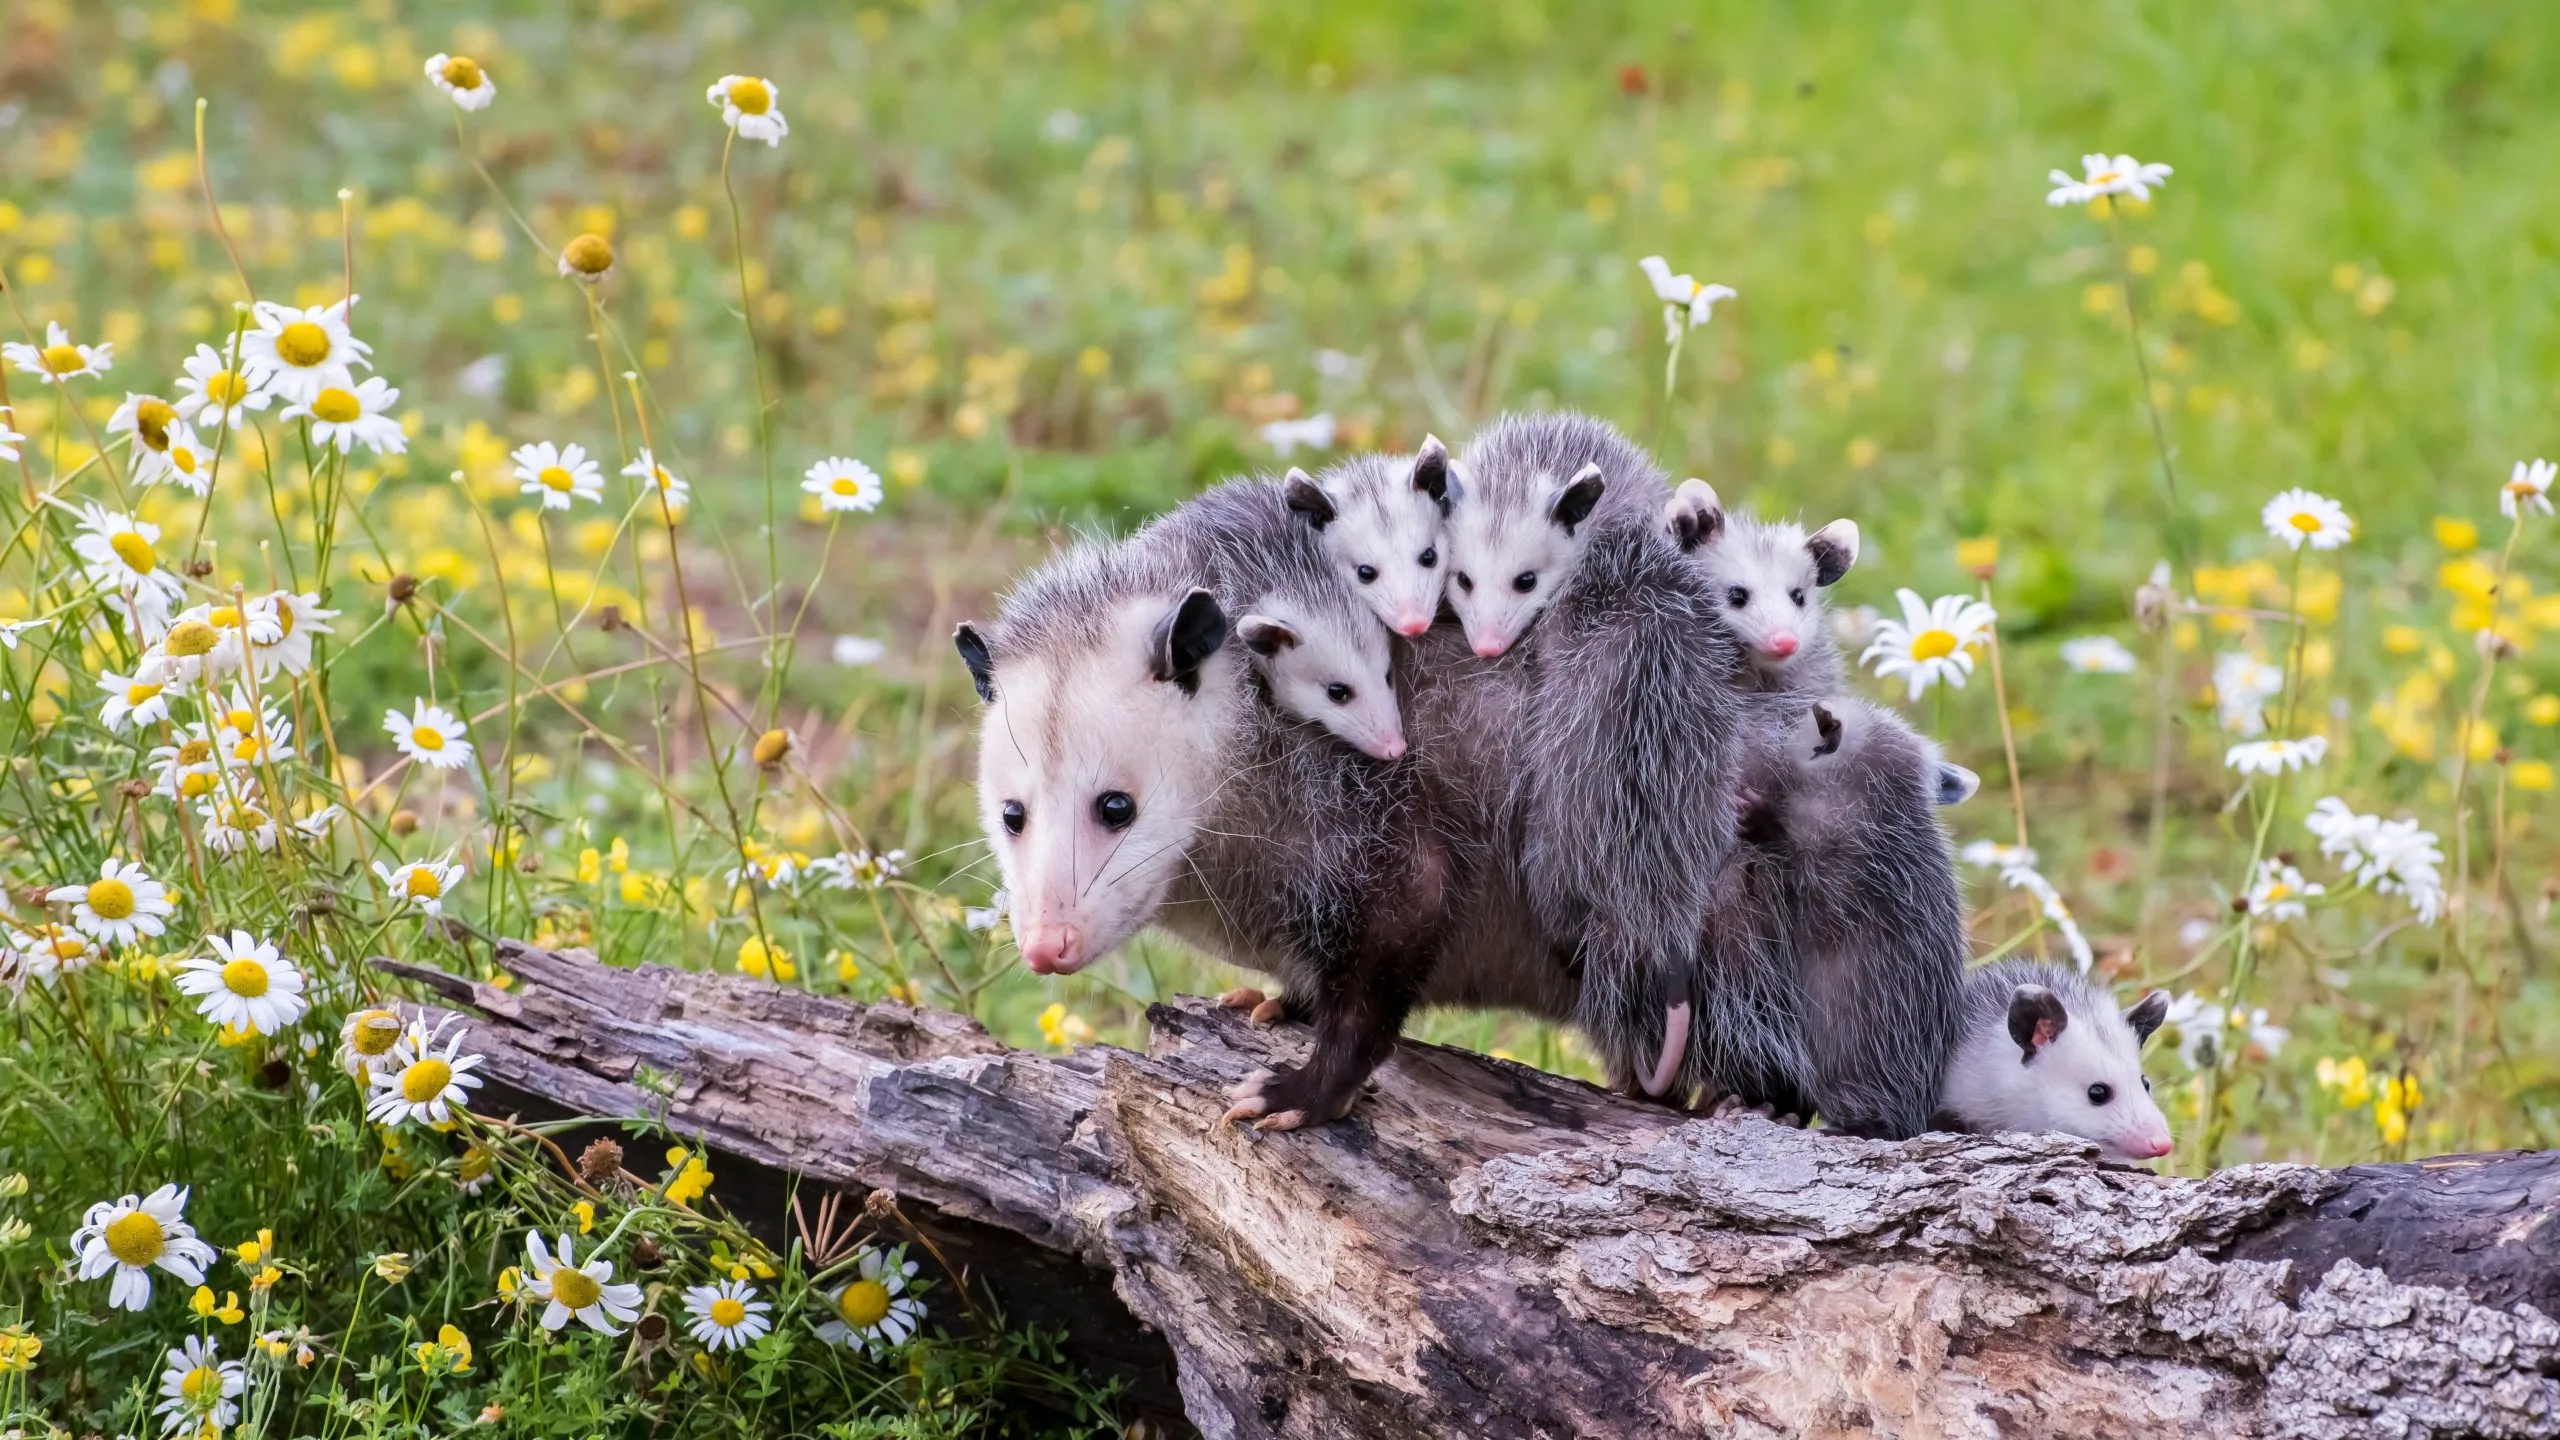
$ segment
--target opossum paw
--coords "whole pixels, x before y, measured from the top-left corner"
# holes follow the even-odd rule
[[[1250,1024],[1259,1027],[1268,1027],[1288,1018],[1287,1004],[1282,997],[1270,997],[1253,1006],[1248,1017]]]
[[[1227,1092],[1235,1103],[1227,1113],[1227,1120],[1252,1119],[1257,1129],[1269,1131],[1288,1130],[1341,1117],[1348,1112],[1360,1092],[1356,1086],[1339,1097],[1327,1096],[1311,1079],[1307,1069],[1256,1070]]]
[[[1219,1008],[1254,1011],[1269,1002],[1262,991],[1249,987],[1239,987],[1225,992],[1216,997],[1215,1002]]]
[[[1305,1112],[1293,1109],[1267,1116],[1254,1123],[1254,1128],[1259,1131],[1272,1132],[1298,1129],[1305,1121]]]
[[[1220,1117],[1220,1126],[1230,1126],[1240,1121],[1261,1119],[1268,1113],[1268,1104],[1262,1090],[1272,1077],[1272,1072],[1265,1069],[1254,1071],[1225,1091],[1226,1096],[1235,1103]]]

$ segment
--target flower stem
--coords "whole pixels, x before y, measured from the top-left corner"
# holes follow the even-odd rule
[[[2009,780],[2017,844],[2022,850],[2029,847],[2029,833],[2022,781],[2009,706],[2007,701],[1998,623],[1995,619],[1986,629],[1994,693]],[[1989,578],[1980,582],[1980,598],[1986,607],[1990,607],[1991,589]]]

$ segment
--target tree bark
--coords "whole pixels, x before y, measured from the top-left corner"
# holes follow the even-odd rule
[[[892,1189],[1020,1319],[1060,1310],[1145,1399],[1151,1357],[1170,1356],[1174,1385],[1154,1391],[1208,1437],[1474,1436],[2539,1436],[2560,1426],[2560,1152],[2462,1156],[2342,1170],[2251,1164],[2195,1181],[2103,1166],[2064,1137],[1934,1135],[1899,1144],[1673,1113],[1501,1060],[1401,1043],[1349,1120],[1291,1134],[1219,1128],[1225,1086],[1305,1047],[1295,1026],[1263,1030],[1198,1001],[1153,1008],[1147,1055],[1097,1045],[1060,1058],[1012,1051],[963,1018],[928,1010],[837,1001],[735,976],[600,966],[589,955],[507,946],[511,990],[383,962],[483,1014],[466,1047],[486,1055],[481,1108],[616,1118],[649,1111],[723,1155],[734,1161],[794,1177],[801,1188]],[[1105,1278],[1132,1325],[1090,1283]]]

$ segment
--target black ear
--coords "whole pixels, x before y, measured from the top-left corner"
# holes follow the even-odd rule
[[[972,624],[964,622],[956,628],[953,638],[954,645],[972,675],[974,686],[983,703],[992,703],[995,699],[991,657],[985,641]]]
[[[1860,537],[1858,528],[1852,520],[1840,519],[1829,523],[1807,538],[1805,547],[1814,561],[1817,585],[1827,587],[1836,584],[1853,566],[1859,554]]]
[[[2146,1042],[2165,1020],[2171,997],[2166,990],[2154,990],[2125,1012],[2124,1018],[2136,1035],[2138,1044]]]
[[[1156,624],[1150,638],[1151,670],[1155,680],[1176,682],[1187,696],[1197,694],[1200,665],[1224,643],[1229,626],[1213,595],[1206,589],[1194,588]]]
[[[1445,514],[1451,502],[1450,468],[1449,457],[1444,444],[1436,436],[1426,435],[1416,459],[1412,479],[1414,489],[1428,496],[1437,503]]]
[[[1239,639],[1254,653],[1265,658],[1273,657],[1281,650],[1298,646],[1302,638],[1288,625],[1270,617],[1256,614],[1243,617],[1236,622],[1235,630]]]
[[[1563,489],[1552,503],[1549,512],[1550,518],[1563,528],[1568,536],[1588,517],[1598,502],[1605,487],[1599,467],[1595,463],[1584,466]]]
[[[1952,806],[1970,799],[1979,789],[1981,782],[1979,775],[1965,767],[1942,761],[1939,766],[1936,802],[1942,806]]]
[[[1304,516],[1312,527],[1320,531],[1336,517],[1337,510],[1331,498],[1301,469],[1291,468],[1284,480],[1287,508]]]
[[[1842,722],[1827,707],[1817,704],[1812,709],[1811,715],[1821,742],[1812,751],[1814,757],[1824,757],[1835,753],[1840,745],[1843,732]]]
[[[1693,477],[1682,482],[1665,506],[1665,524],[1683,552],[1690,552],[1713,542],[1724,528],[1725,518],[1718,495],[1707,482]]]
[[[2008,1032],[2022,1050],[2021,1064],[2031,1061],[2040,1049],[2056,1040],[2067,1027],[2067,1017],[2060,999],[2050,990],[2040,985],[2021,984],[2013,991],[2007,1015]]]

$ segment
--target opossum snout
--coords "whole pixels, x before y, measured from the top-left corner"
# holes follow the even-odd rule
[[[1419,608],[1401,614],[1391,627],[1395,633],[1408,638],[1422,635],[1431,627],[1431,617]]]
[[[1762,651],[1770,657],[1782,660],[1793,656],[1799,648],[1798,638],[1791,632],[1779,631],[1767,637],[1761,644]]]
[[[1040,974],[1070,974],[1082,968],[1089,958],[1083,952],[1083,935],[1076,926],[1064,924],[1039,924],[1020,933],[1019,943],[1024,962],[1034,972]]]
[[[2160,1125],[2143,1134],[2128,1138],[2123,1144],[2128,1153],[2138,1159],[2155,1159],[2167,1156],[2173,1152],[2174,1143],[2165,1125]]]
[[[1408,752],[1406,743],[1401,733],[1392,733],[1378,739],[1366,749],[1373,757],[1383,761],[1393,761],[1401,758]]]

